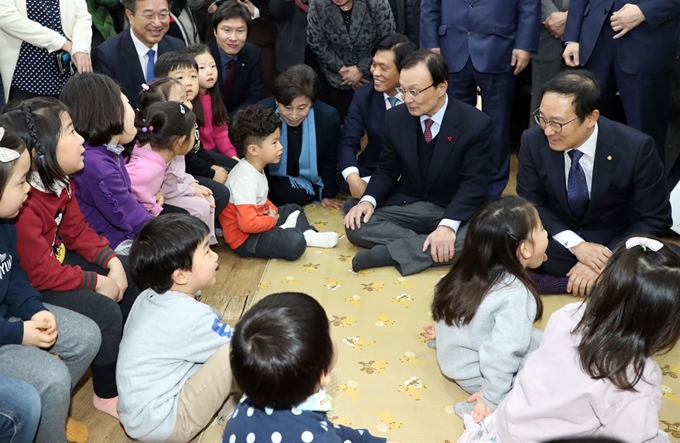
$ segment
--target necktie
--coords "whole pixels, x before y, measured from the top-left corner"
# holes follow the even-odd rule
[[[397,106],[398,102],[398,98],[396,96],[394,97],[387,97],[387,99],[390,104],[390,109],[391,109]]]
[[[147,53],[148,58],[147,67],[147,82],[149,82],[155,78],[154,65],[155,59],[155,55],[156,51],[152,49],[150,49]]]
[[[433,137],[431,130],[431,127],[433,123],[433,120],[428,118],[424,121],[425,125],[424,137],[426,142],[429,143],[432,141]]]
[[[229,69],[226,75],[226,77],[224,83],[224,91],[225,95],[227,94],[229,90],[235,76],[236,64],[236,60],[232,58],[228,63],[228,67]]]
[[[576,149],[572,149],[568,154],[571,159],[571,165],[569,170],[567,192],[568,204],[572,212],[578,219],[582,219],[589,205],[589,198],[587,184],[584,171],[579,162],[580,159],[584,154]]]

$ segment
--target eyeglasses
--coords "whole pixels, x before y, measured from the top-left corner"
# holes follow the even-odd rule
[[[532,115],[533,115],[534,119],[539,126],[544,130],[548,125],[555,133],[559,133],[562,131],[563,127],[572,122],[578,119],[578,116],[564,123],[561,123],[553,121],[549,121],[540,115],[540,108],[534,111]]]
[[[428,89],[436,85],[433,82],[433,84],[423,89],[419,90],[408,90],[408,91],[401,87],[397,87],[396,89],[398,93],[399,93],[403,96],[407,94],[411,97],[414,98],[418,97],[421,93]]]
[[[161,21],[167,21],[170,16],[170,12],[166,10],[165,10],[156,14],[152,13],[148,13],[140,14],[140,17],[146,21],[150,22],[157,18]]]

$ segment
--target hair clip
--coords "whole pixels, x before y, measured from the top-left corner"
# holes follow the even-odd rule
[[[142,83],[141,86],[143,90],[148,91],[149,91],[150,88],[148,84],[144,83]]]
[[[154,128],[154,127],[150,125],[149,127],[145,126],[141,128],[142,132],[146,133],[149,132],[149,133],[153,132]]]
[[[20,156],[19,152],[11,149],[0,146],[0,162],[7,163],[15,160],[19,158]],[[5,132],[4,128],[0,127],[0,142],[4,136]]]
[[[180,104],[180,110],[181,114],[185,115],[186,112],[184,106]]]
[[[664,245],[660,241],[644,237],[632,237],[625,242],[626,249],[630,249],[636,246],[642,247],[644,252],[648,248],[654,252],[658,252]]]
[[[513,234],[513,233],[508,230],[506,230],[506,234],[513,239],[517,241],[519,241],[519,238]]]

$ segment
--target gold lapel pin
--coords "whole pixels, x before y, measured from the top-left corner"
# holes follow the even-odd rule
[[[611,161],[613,157],[612,156],[608,156],[607,159],[609,161]]]

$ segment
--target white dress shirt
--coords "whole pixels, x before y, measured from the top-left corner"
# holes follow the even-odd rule
[[[585,176],[589,197],[591,196],[592,188],[592,182],[595,154],[597,145],[598,129],[597,123],[591,135],[580,147],[576,148],[583,153],[579,163],[583,170]],[[586,241],[572,230],[566,230],[552,236],[555,240],[569,250],[574,247]],[[571,166],[571,158],[568,154],[571,150],[564,151],[565,186],[568,190],[569,171]]]
[[[150,49],[153,49],[155,52],[154,64],[158,57],[158,43],[154,44],[151,48],[147,47],[142,41],[137,38],[132,30],[130,30],[130,34],[135,48],[138,55],[139,60],[143,73],[144,79],[147,79],[147,72],[148,60],[149,58],[147,54]]]

